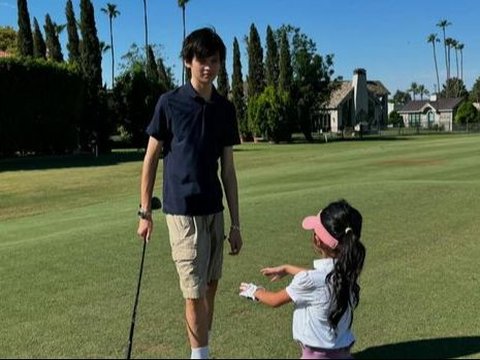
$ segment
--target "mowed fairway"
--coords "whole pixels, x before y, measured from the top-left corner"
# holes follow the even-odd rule
[[[345,198],[364,215],[363,241],[367,249],[365,269],[361,276],[361,302],[355,314],[354,328],[357,338],[353,353],[358,358],[480,358],[480,203],[480,135],[442,136],[289,145],[243,144],[235,150],[239,187],[244,246],[242,253],[234,258],[226,254],[223,279],[220,284],[210,354],[216,358],[299,358],[299,351],[291,336],[292,305],[274,309],[239,298],[237,289],[240,281],[251,281],[275,289],[285,286],[289,279],[271,284],[258,273],[261,267],[286,263],[309,266],[315,257],[310,244],[311,235],[300,228],[301,220],[332,200]],[[125,153],[90,159],[0,161],[0,358],[123,358],[128,338],[142,249],[136,235],[141,154]],[[170,252],[163,214],[156,215],[154,236],[147,249],[132,355],[138,358],[186,358],[190,355],[183,322],[183,304]],[[160,190],[161,175],[159,171],[157,185]]]

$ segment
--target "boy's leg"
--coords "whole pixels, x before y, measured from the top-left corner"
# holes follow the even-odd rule
[[[199,348],[204,347],[208,345],[208,336],[209,316],[207,312],[206,305],[206,299],[207,298],[203,297],[198,299],[186,299],[185,302],[186,321],[187,331],[191,347],[194,348]]]

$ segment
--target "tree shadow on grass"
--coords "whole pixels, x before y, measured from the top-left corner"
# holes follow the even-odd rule
[[[359,352],[352,354],[357,359],[444,359],[457,358],[463,356],[480,353],[480,336],[473,336],[471,337],[455,337],[417,340],[399,343],[383,345],[371,347]]]
[[[0,159],[0,173],[4,171],[31,170],[59,169],[64,168],[90,167],[114,165],[127,162],[142,161],[145,155],[144,151],[133,151],[117,151],[107,154],[101,154],[97,157],[91,154],[66,155],[48,156],[29,156],[4,159]]]

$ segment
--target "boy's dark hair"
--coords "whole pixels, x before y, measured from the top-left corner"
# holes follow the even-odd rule
[[[194,57],[202,59],[215,55],[218,51],[221,62],[225,61],[226,55],[226,48],[220,36],[211,28],[204,28],[198,29],[190,33],[184,40],[181,55],[184,61],[190,64]]]

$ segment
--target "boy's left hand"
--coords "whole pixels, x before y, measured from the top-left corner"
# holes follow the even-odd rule
[[[229,234],[228,240],[230,244],[231,250],[228,255],[238,255],[243,245],[243,243],[240,231],[241,230],[237,229],[231,228]]]

